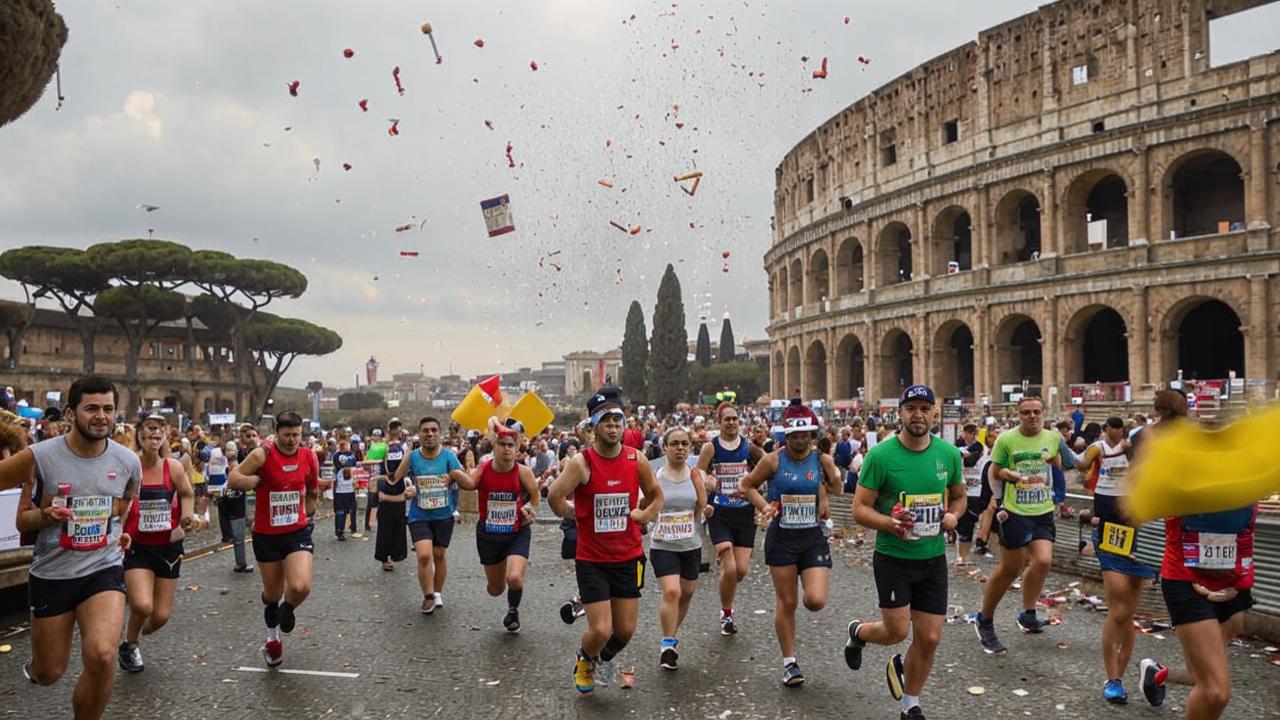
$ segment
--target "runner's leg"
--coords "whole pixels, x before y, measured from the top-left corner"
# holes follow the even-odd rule
[[[236,567],[241,568],[247,567],[247,560],[245,546],[246,524],[246,519],[242,517],[229,520],[229,524],[233,540],[234,556]]]
[[[586,612],[587,628],[580,639],[580,645],[582,649],[589,658],[598,658],[601,651],[613,631],[613,619],[612,606],[610,600],[604,600],[583,605]]]
[[[1027,552],[1029,564],[1023,577],[1022,595],[1023,599],[1022,609],[1034,612],[1046,579],[1051,566],[1053,545],[1052,541],[1046,540],[1033,540],[1030,544]]]
[[[40,685],[51,685],[59,680],[66,671],[68,666],[76,618],[75,612],[70,611],[51,617],[31,617],[31,630],[32,657],[29,669],[30,677]]]
[[[1105,570],[1102,574],[1107,595],[1108,612],[1103,624],[1101,645],[1107,679],[1123,679],[1131,656],[1135,640],[1133,620],[1145,581],[1141,578]]]
[[[1205,620],[1178,626],[1176,633],[1189,669],[1195,680],[1195,684],[1187,700],[1187,720],[1216,720],[1221,717],[1231,698],[1232,691],[1227,659],[1221,631],[1216,620]]]
[[[917,697],[921,695],[935,659],[935,654],[941,638],[944,619],[943,615],[915,611],[911,611],[912,641],[904,658],[904,694]]]
[[[286,556],[283,562],[284,600],[295,608],[302,604],[308,597],[312,589],[313,553],[304,551],[296,551]]]
[[[1012,549],[1001,548],[998,564],[989,577],[984,587],[981,612],[984,618],[992,618],[998,605],[1012,584],[1018,577],[1027,559],[1027,547]]]
[[[679,623],[683,616],[680,605],[688,603],[682,603],[681,590],[681,580],[679,574],[672,574],[659,577],[658,579],[661,592],[661,599],[658,613],[663,637],[675,637]]]
[[[116,666],[117,643],[123,629],[124,617],[125,594],[114,591],[104,591],[91,596],[78,606],[74,615],[80,631],[83,669],[74,691],[73,704],[76,718],[101,718],[112,692]]]
[[[809,567],[800,573],[800,580],[803,587],[803,605],[809,612],[817,612],[824,608],[828,598],[828,592],[830,569],[825,567]]]
[[[436,593],[442,593],[447,577],[447,547],[437,547],[432,548],[434,560],[434,588]]]
[[[1243,633],[1244,627],[1244,613],[1238,613],[1229,618],[1226,622],[1219,625],[1221,639],[1224,649],[1230,646],[1231,642],[1239,635]],[[1190,686],[1195,684],[1195,676],[1186,668],[1179,668],[1169,667],[1167,682],[1182,685]]]
[[[431,597],[435,591],[435,566],[433,546],[433,540],[423,540],[414,543],[414,551],[417,557],[417,577],[424,597]]]
[[[600,653],[601,661],[610,661],[629,643],[635,631],[637,622],[639,605],[639,598],[613,598],[610,602],[611,626],[611,632],[605,644]]]
[[[483,568],[486,580],[486,592],[491,596],[495,597],[501,594],[507,587],[507,569],[509,564],[513,557],[509,557],[500,562],[482,566]]]
[[[739,576],[736,559],[737,553],[730,542],[724,542],[714,545],[721,570],[718,584],[721,606],[724,610],[733,607]]]
[[[698,584],[696,580],[688,580],[680,578],[680,590],[679,609],[677,621],[677,627],[682,624],[688,612],[691,601]]]
[[[152,611],[142,629],[142,635],[149,635],[164,627],[171,618],[178,580],[165,578],[154,578],[154,586]]]
[[[775,632],[783,658],[794,657],[795,617],[798,601],[798,590],[797,586],[798,574],[795,564],[784,566],[770,566],[770,571],[775,591]]]
[[[860,623],[858,629],[858,639],[866,643],[885,646],[895,645],[906,639],[911,626],[911,612],[908,606],[893,608],[881,608],[882,621],[873,621]]]
[[[262,599],[264,603],[278,604],[284,595],[285,589],[285,575],[283,562],[279,561],[259,563],[263,588]]]
[[[131,644],[137,644],[144,626],[152,614],[154,609],[155,584],[157,579],[151,570],[136,568],[125,571],[126,598],[129,611],[125,640]]]

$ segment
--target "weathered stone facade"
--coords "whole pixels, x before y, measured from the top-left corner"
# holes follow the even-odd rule
[[[1280,52],[1214,68],[1210,65],[1209,20],[1268,3],[1260,0],[1062,0],[981,33],[977,40],[916,67],[825,122],[790,151],[776,171],[774,243],[763,259],[769,283],[772,394],[836,400],[893,398],[904,383],[927,382],[943,395],[1002,400],[1010,386],[1025,383],[1064,403],[1074,385],[1127,383],[1138,399],[1180,375],[1204,379],[1246,378],[1252,396],[1272,396],[1280,367],[1275,357],[1280,298],[1280,202],[1276,199],[1280,146]]]

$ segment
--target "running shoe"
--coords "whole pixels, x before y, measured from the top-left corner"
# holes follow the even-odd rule
[[[973,553],[975,555],[985,557],[991,557],[993,554],[988,545],[984,544],[975,546]]]
[[[336,540],[340,542],[346,541],[346,536],[343,534],[339,534],[337,535],[336,536]]]
[[[280,631],[286,634],[291,633],[295,627],[296,623],[296,619],[293,606],[287,603],[281,603],[278,608],[278,619]]]
[[[521,628],[518,611],[516,608],[509,608],[502,621],[502,624],[506,632],[510,634],[518,634]]]
[[[734,635],[738,632],[734,618],[732,615],[724,615],[722,614],[720,622],[720,633],[725,636]]]
[[[678,669],[678,652],[676,646],[666,646],[661,649],[660,658],[660,667],[665,670],[674,671]]]
[[[797,663],[793,662],[786,665],[784,669],[783,680],[784,686],[793,688],[802,686],[806,680]]]
[[[436,608],[444,608],[444,602],[441,593],[437,592],[434,595],[434,604]]]
[[[983,650],[988,654],[998,654],[1005,653],[1007,650],[996,634],[993,621],[984,617],[979,613],[974,625],[975,631],[979,639]]]
[[[363,536],[363,534],[359,532],[352,532],[350,537],[357,539],[361,539]]]
[[[30,662],[28,661],[22,665],[22,672],[24,676],[30,683],[34,684],[38,684],[35,678],[31,676],[30,669]]]
[[[909,710],[900,713],[900,720],[926,720],[925,716],[920,706],[916,705]]]
[[[1140,664],[1140,670],[1142,691],[1148,703],[1154,707],[1159,707],[1165,699],[1168,669],[1151,658],[1144,658]]]
[[[577,618],[585,615],[585,609],[582,603],[575,599],[565,602],[560,608],[560,617],[564,623],[572,625]]]
[[[857,632],[861,622],[856,620],[850,622],[848,626],[848,639],[844,647],[844,658],[847,666],[852,670],[856,670],[860,669],[862,658],[862,653],[866,643],[857,637]]]
[[[421,613],[425,615],[432,615],[436,606],[433,596],[424,596],[420,608]]]
[[[1127,704],[1128,696],[1122,684],[1122,681],[1118,679],[1107,680],[1104,686],[1103,696],[1107,703],[1120,705]]]
[[[1038,634],[1042,632],[1046,623],[1038,619],[1034,610],[1023,610],[1017,617],[1017,624],[1020,630],[1026,634]]]
[[[589,695],[593,693],[595,686],[595,666],[591,661],[579,653],[575,664],[574,683],[578,692],[583,695]]]
[[[119,666],[124,670],[131,673],[136,673],[140,672],[145,668],[140,650],[139,645],[126,642],[122,642],[119,646],[118,651],[118,658]]]
[[[283,661],[283,652],[282,641],[278,640],[268,640],[262,648],[264,660],[268,667],[278,667]]]
[[[595,676],[596,680],[601,687],[608,687],[614,680],[616,676],[616,670],[612,661],[605,661],[602,659],[596,662],[595,669]]]
[[[894,699],[900,701],[903,695],[905,682],[903,658],[901,654],[894,654],[887,663],[885,671],[887,684],[890,692]]]
[[[237,573],[246,574],[254,572],[254,566],[250,565],[243,566],[233,567],[233,572]]]

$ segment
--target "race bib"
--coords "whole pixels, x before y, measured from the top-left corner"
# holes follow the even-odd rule
[[[64,548],[79,551],[86,551],[101,548],[106,545],[110,531],[110,524],[112,509],[112,498],[108,496],[77,496],[69,498],[68,506],[72,512],[72,518],[63,523],[63,532],[59,545]]]
[[[1039,459],[1018,461],[1016,465],[1016,469],[1018,473],[1027,477],[1029,481],[1015,483],[1015,504],[1025,507],[1052,503],[1052,483],[1051,466]]]
[[[416,496],[418,507],[423,510],[434,510],[447,509],[449,501],[448,475],[435,475],[433,476],[416,476],[415,481],[418,491]]]
[[[1233,533],[1215,533],[1199,532],[1196,544],[1184,543],[1184,565],[1189,568],[1195,568],[1207,570],[1232,570],[1236,567],[1238,556],[1237,536]],[[1187,552],[1193,548],[1195,552]]]
[[[606,533],[623,532],[627,530],[630,510],[630,493],[601,493],[594,496],[594,532],[599,533]]]
[[[493,534],[511,534],[515,532],[515,528],[517,516],[517,502],[513,494],[508,492],[490,493],[487,502],[487,510],[484,525],[484,531]]]
[[[1098,549],[1110,553],[1125,556],[1132,556],[1136,532],[1133,527],[1111,522],[1104,522],[1101,529]]]
[[[941,520],[943,513],[943,497],[940,493],[930,494],[905,495],[904,509],[909,510],[914,516],[912,531],[916,537],[933,537],[939,535],[941,528]]]
[[[982,485],[982,479],[980,469],[976,468],[964,468],[963,475],[966,486],[966,495],[973,497],[977,497],[981,495]]]
[[[139,511],[138,530],[145,533],[168,532],[173,529],[172,516],[172,507],[169,500],[164,498],[157,499],[139,499]]]
[[[800,529],[817,527],[817,496],[813,494],[796,495],[792,494],[783,494],[780,499],[781,503],[781,513],[779,521],[779,527],[787,529]]]
[[[270,513],[270,527],[286,527],[299,523],[301,496],[301,491],[273,491],[268,493],[268,498]]]
[[[653,538],[657,540],[670,542],[690,539],[695,536],[695,527],[692,510],[676,512],[660,512]]]
[[[739,485],[741,479],[746,473],[748,467],[746,461],[736,463],[717,463],[714,468],[714,472],[717,482],[718,494],[725,496],[736,496],[740,494]]]
[[[323,465],[320,469],[320,479],[326,481],[331,482],[334,480],[335,474],[334,469],[332,465]]]

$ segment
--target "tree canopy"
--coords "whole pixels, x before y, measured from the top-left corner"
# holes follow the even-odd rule
[[[704,367],[709,366],[712,362],[712,354],[708,329],[706,323],[702,322],[699,327],[695,351],[695,361],[697,365]]]
[[[647,399],[647,383],[646,379],[649,351],[643,311],[639,302],[633,300],[628,311],[621,351],[622,355],[621,378],[622,388],[632,403],[645,403]]]
[[[58,66],[61,51],[67,39],[68,31],[63,19],[55,10],[52,0],[10,0],[0,4],[0,68],[4,68],[5,81],[0,85],[0,128],[24,114],[39,100]]]
[[[718,361],[722,363],[734,362],[736,354],[735,342],[730,320],[727,314],[723,321],[721,331],[719,344]]]
[[[688,367],[688,341],[681,287],[672,265],[668,263],[659,286],[653,318],[653,328],[650,344],[650,401],[663,410],[671,410],[683,397],[687,387]]]

